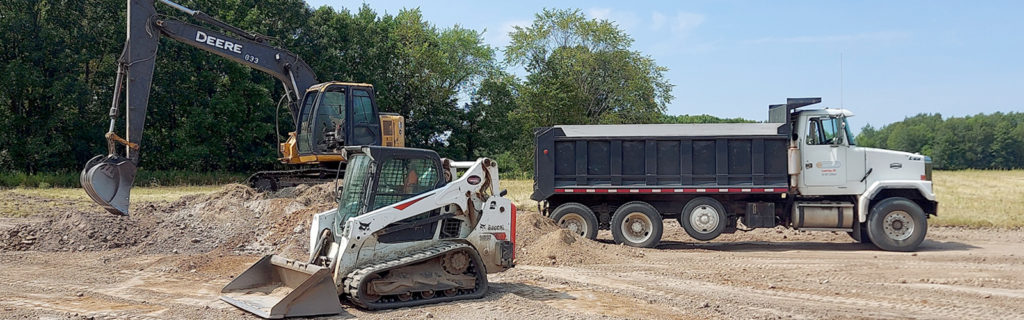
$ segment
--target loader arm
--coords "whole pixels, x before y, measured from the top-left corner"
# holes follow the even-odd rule
[[[209,16],[199,11],[192,10],[166,0],[160,1],[197,19],[221,28],[238,36],[233,36],[163,16],[156,12],[154,0],[127,0],[127,36],[123,52],[118,62],[118,70],[110,112],[110,124],[106,138],[108,142],[108,154],[95,157],[88,162],[82,172],[81,182],[87,194],[111,213],[125,215],[129,214],[129,196],[140,159],[140,149],[159,42],[161,35],[220,56],[274,76],[283,84],[289,101],[289,110],[293,118],[297,122],[299,103],[305,91],[316,83],[316,78],[310,67],[295,54],[285,49],[272,46],[266,43],[266,37],[239,29]],[[118,136],[115,130],[116,119],[120,113],[119,104],[123,88],[126,104],[125,138]],[[123,155],[119,155],[115,147],[120,144],[126,147]]]

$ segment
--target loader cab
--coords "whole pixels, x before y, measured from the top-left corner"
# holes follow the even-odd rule
[[[431,150],[369,146],[345,148],[345,155],[348,160],[346,177],[342,191],[338,199],[339,207],[335,221],[339,223],[338,230],[342,229],[348,219],[409,199],[413,197],[444,186],[447,182],[444,179],[441,160],[437,153]]]
[[[296,134],[297,151],[300,157],[311,155],[335,154],[344,146],[382,145],[381,123],[372,85],[355,83],[329,82],[312,86],[307,91],[301,103]]]

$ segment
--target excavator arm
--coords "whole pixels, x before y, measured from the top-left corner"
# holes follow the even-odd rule
[[[297,121],[299,104],[305,91],[316,83],[316,78],[310,67],[293,52],[267,44],[267,37],[239,29],[198,11],[192,10],[167,0],[160,1],[197,19],[218,27],[238,36],[230,35],[173,19],[156,13],[155,0],[127,0],[127,36],[123,52],[118,62],[118,69],[110,113],[110,124],[108,132],[105,136],[108,142],[108,154],[97,156],[88,161],[81,174],[81,183],[87,194],[111,213],[125,215],[129,214],[129,196],[139,162],[142,136],[160,36],[164,36],[267,73],[281,81],[290,102],[289,107],[293,120]],[[116,120],[121,111],[119,104],[123,92],[126,105],[125,138],[118,136],[115,130]],[[125,145],[123,156],[116,151],[118,145]]]

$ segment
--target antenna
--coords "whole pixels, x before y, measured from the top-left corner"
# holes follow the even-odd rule
[[[840,108],[844,108],[844,96],[843,85],[844,87],[843,78],[843,54],[841,51],[840,56]]]

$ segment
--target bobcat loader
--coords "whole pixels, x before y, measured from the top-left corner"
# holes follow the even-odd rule
[[[223,288],[221,299],[231,304],[264,318],[277,318],[342,313],[341,298],[365,309],[384,309],[482,297],[488,289],[487,274],[513,268],[516,208],[500,190],[497,163],[484,157],[473,162],[458,162],[442,159],[432,150],[366,146],[345,148],[348,171],[338,199],[340,207],[314,215],[310,231],[310,255],[308,261],[297,261],[274,255],[266,256]]]

